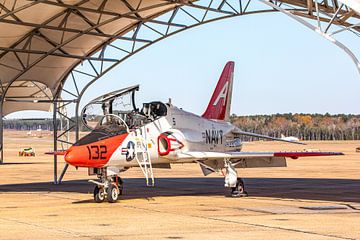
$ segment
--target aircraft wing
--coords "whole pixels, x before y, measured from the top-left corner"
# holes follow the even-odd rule
[[[177,154],[178,159],[179,159],[191,162],[198,162],[205,176],[213,172],[217,172],[224,167],[224,159],[227,159],[232,162],[235,168],[248,168],[271,167],[287,167],[286,158],[289,157],[295,159],[302,157],[328,156],[344,155],[340,152],[322,152],[318,151],[308,152],[304,151],[300,152],[225,152],[207,152],[193,151],[189,151]]]
[[[327,156],[344,155],[343,153],[339,152],[332,152],[310,151],[300,151],[268,152],[213,152],[191,151],[187,151],[189,152],[184,152],[177,154],[177,157],[181,159],[207,160],[224,159],[250,159],[255,158],[278,157],[288,157],[294,159],[301,157]]]

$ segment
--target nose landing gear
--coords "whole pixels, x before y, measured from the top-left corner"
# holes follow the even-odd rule
[[[117,201],[120,195],[122,195],[123,191],[123,182],[121,178],[119,176],[107,177],[106,173],[106,169],[105,171],[101,171],[101,173],[99,176],[100,182],[92,180],[88,181],[97,184],[95,185],[93,197],[94,195],[94,200],[96,203],[100,203],[106,200],[111,203],[113,203]]]

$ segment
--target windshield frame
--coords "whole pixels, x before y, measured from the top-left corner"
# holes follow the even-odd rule
[[[119,116],[113,113],[113,107],[112,105],[114,101],[115,100],[120,97],[130,93],[131,94],[130,99],[132,110],[130,111],[138,111],[138,107],[137,109],[135,99],[135,94],[139,89],[139,85],[135,85],[130,87],[125,88],[102,95],[94,99],[84,106],[81,112],[81,121],[84,126],[90,130],[94,130],[97,126],[104,118],[107,115],[113,115],[119,118],[126,126],[129,130],[128,126],[123,119]],[[91,105],[100,105],[103,109],[103,113],[97,116],[101,117],[99,121],[96,125],[95,127],[90,126],[87,121],[86,118],[87,114],[86,112]],[[108,110],[110,112],[105,112],[105,109],[102,107],[107,105],[108,107],[107,111]]]
[[[126,128],[127,133],[131,132],[129,130],[129,128],[126,122],[119,116],[115,114],[105,114],[98,123],[96,127],[93,129],[95,130],[99,128],[100,126],[104,126],[105,124],[102,123],[103,120],[108,117],[115,117],[115,118],[120,120],[124,125]]]

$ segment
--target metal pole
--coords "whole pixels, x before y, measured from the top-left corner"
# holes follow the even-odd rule
[[[56,156],[57,148],[57,113],[57,103],[58,102],[54,101],[53,106],[53,141],[54,159],[54,184],[58,184],[57,179],[57,154]]]
[[[57,184],[61,184],[62,182],[62,180],[69,166],[69,165],[70,164],[66,163],[63,169],[57,182]]]
[[[1,164],[5,163],[3,161],[3,106],[2,102],[4,101],[0,101],[0,164]]]
[[[79,139],[79,129],[78,112],[78,107],[75,107],[75,140],[76,143]],[[62,171],[58,180],[57,181],[58,184],[61,184],[63,178],[68,169],[69,165],[70,164],[66,163]],[[69,130],[69,120],[67,120],[67,127]],[[74,103],[76,103],[76,106],[78,106],[78,100]],[[70,142],[69,139],[69,134],[68,136],[67,142]],[[70,133],[69,131],[68,135],[69,133]]]
[[[76,104],[75,109],[75,141],[76,143],[79,139],[79,130],[80,132],[79,123],[79,116],[78,112],[79,108],[79,101],[80,99],[78,98],[75,104]]]

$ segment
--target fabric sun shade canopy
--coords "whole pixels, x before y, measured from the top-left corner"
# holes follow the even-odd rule
[[[5,99],[11,98],[11,101],[5,101],[3,109],[3,115],[16,111],[29,109],[38,110],[49,110],[52,103],[39,103],[39,100],[52,99],[61,87],[63,81],[72,69],[84,60],[84,57],[90,56],[100,50],[102,46],[110,41],[114,40],[113,36],[122,36],[131,31],[141,19],[152,19],[175,8],[177,4],[168,1],[148,0],[144,1],[134,0],[121,1],[117,0],[104,1],[94,0],[35,1],[14,0],[12,1],[3,1],[0,5],[0,79],[3,91],[11,83]],[[41,96],[32,95],[38,91],[42,92]],[[43,87],[45,85],[47,94],[44,94]],[[35,100],[24,103],[24,100]],[[14,99],[23,101],[19,103]]]

